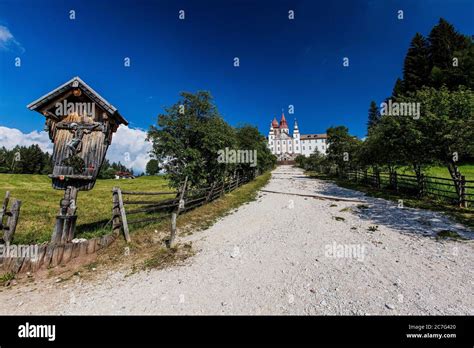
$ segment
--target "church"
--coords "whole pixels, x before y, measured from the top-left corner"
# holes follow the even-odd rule
[[[284,113],[283,112],[279,123],[275,117],[271,124],[268,139],[268,146],[272,153],[276,156],[278,161],[292,161],[299,155],[303,155],[307,157],[316,151],[326,155],[327,145],[327,134],[308,134],[304,135],[300,134],[296,119],[294,122],[293,134],[291,136],[289,129]]]

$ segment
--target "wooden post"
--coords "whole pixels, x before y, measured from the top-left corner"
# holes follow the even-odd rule
[[[398,172],[394,171],[393,176],[393,183],[395,191],[397,192],[399,191],[398,184],[398,180],[397,173]]]
[[[74,238],[77,215],[75,215],[77,208],[76,204],[77,200],[78,189],[75,187],[68,187],[69,193],[69,203],[66,210],[66,219],[64,225],[63,232],[61,237],[61,241],[63,244],[72,241]]]
[[[122,225],[125,239],[127,242],[131,242],[126,214],[124,206],[123,201],[122,193],[120,188],[117,188],[117,193],[119,206],[121,219],[122,221]]]
[[[223,196],[225,192],[224,193],[225,185],[225,181],[223,178],[222,185],[220,194],[221,198]]]
[[[187,187],[188,180],[188,176],[186,176],[183,186],[179,195],[179,198],[178,205],[176,209],[171,215],[171,227],[170,225],[171,230],[169,243],[169,247],[172,248],[174,247],[176,243],[177,227],[177,217],[182,209],[184,209],[184,199]]]
[[[424,187],[425,185],[425,178],[424,174],[421,174],[420,181],[419,179],[418,185],[419,197],[423,197],[425,193]]]
[[[10,243],[12,240],[15,232],[19,217],[21,204],[21,201],[14,199],[12,205],[9,216],[8,217],[6,225],[7,229],[4,231],[4,235],[3,238],[5,242],[6,243]]]
[[[215,182],[214,182],[211,186],[210,190],[206,198],[206,203],[208,203],[211,199],[213,192],[214,192]]]
[[[60,202],[60,208],[59,213],[56,218],[56,223],[55,228],[53,232],[51,241],[56,244],[70,242],[74,238],[76,222],[77,217],[75,214],[77,208],[76,203],[77,195],[78,191],[76,187],[68,186],[65,191],[64,197]]]
[[[460,203],[460,207],[465,208],[467,208],[468,204],[467,200],[466,199],[466,183],[465,176],[461,176],[460,179]]]
[[[6,215],[9,201],[10,193],[9,191],[6,191],[5,197],[2,205],[2,209],[0,211],[0,229],[2,229],[3,225],[3,217]]]
[[[118,195],[118,187],[114,187],[112,193],[112,199],[113,203],[112,212],[112,227],[114,235],[118,236],[120,233],[122,227],[120,205]]]
[[[237,172],[236,184],[236,188],[240,187],[239,186],[239,175]]]

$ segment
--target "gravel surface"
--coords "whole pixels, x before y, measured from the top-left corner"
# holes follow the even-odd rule
[[[123,272],[109,272],[92,281],[82,281],[66,284],[49,284],[45,289],[36,284],[9,289],[0,293],[0,314],[235,314],[384,315],[395,314],[474,315],[474,275],[473,232],[454,222],[442,214],[418,209],[401,208],[395,203],[368,197],[361,193],[341,188],[331,183],[305,177],[300,169],[280,165],[274,172],[266,190],[359,199],[366,203],[341,202],[274,193],[260,193],[259,198],[220,220],[209,229],[181,239],[181,241],[192,241],[197,254],[185,261],[183,265],[160,270],[142,271],[128,276]],[[441,230],[455,231],[469,240],[461,242],[452,240],[437,241],[433,236]]]

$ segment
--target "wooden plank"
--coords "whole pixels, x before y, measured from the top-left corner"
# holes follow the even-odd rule
[[[175,195],[179,193],[178,191],[166,192],[148,192],[130,191],[122,191],[122,194],[125,195],[171,195],[171,194]]]
[[[127,220],[125,209],[123,204],[123,200],[122,193],[120,187],[119,189],[118,187],[117,192],[119,203],[120,212],[122,221],[122,225],[124,233],[125,238],[127,242],[131,242]]]
[[[10,215],[7,220],[7,225],[8,229],[4,231],[4,235],[3,238],[6,243],[10,243],[13,239],[13,236],[15,232],[19,217],[21,205],[21,201],[14,199],[13,202],[12,207],[10,211]]]
[[[9,190],[8,192],[7,190],[5,196],[2,206],[2,208],[0,211],[0,229],[4,228],[3,227],[3,217],[6,215],[7,211],[10,194]]]
[[[112,212],[112,225],[113,233],[118,236],[120,232],[122,226],[121,219],[120,207],[118,195],[118,187],[114,187],[113,190],[112,199],[113,203]]]
[[[176,226],[177,216],[177,212],[173,212],[171,216],[171,234],[169,243],[169,247],[172,248],[175,246],[176,232]]]

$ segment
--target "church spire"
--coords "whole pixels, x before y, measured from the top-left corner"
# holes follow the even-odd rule
[[[280,128],[284,128],[288,129],[289,128],[283,111],[282,109],[282,114],[280,124]]]

